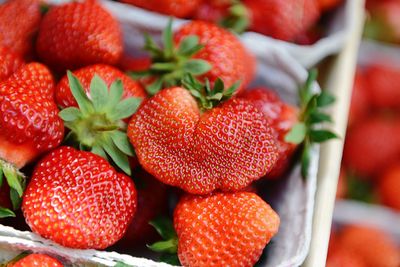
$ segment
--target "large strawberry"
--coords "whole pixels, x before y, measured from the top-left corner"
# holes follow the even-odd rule
[[[153,11],[161,13],[172,16],[180,17],[182,18],[190,16],[194,12],[198,6],[203,0],[189,0],[191,1],[183,0],[154,0],[150,1],[146,0],[122,0],[122,2],[128,3],[133,5]]]
[[[394,209],[400,210],[400,164],[395,164],[389,168],[383,173],[379,179],[379,183],[378,190],[380,198],[382,203]]]
[[[234,193],[217,193],[213,195],[205,196],[184,195],[179,202],[174,211],[174,227],[176,231],[176,235],[170,233],[160,225],[156,225],[162,237],[170,240],[155,243],[150,248],[157,251],[176,252],[182,265],[190,267],[195,266],[201,267],[224,266],[254,266],[266,245],[278,231],[280,221],[279,217],[272,208],[254,193],[242,192]]]
[[[184,25],[172,35],[171,21],[163,34],[164,50],[160,49],[150,38],[146,38],[146,49],[152,54],[152,65],[148,71],[140,74],[144,76],[150,77],[152,81],[147,87],[149,93],[154,94],[162,88],[180,85],[185,73],[189,73],[203,81],[207,79],[213,84],[218,77],[229,87],[238,82],[242,82],[238,91],[242,90],[250,83],[254,76],[255,68],[255,62],[253,57],[240,42],[235,35],[226,30],[221,28],[214,24],[201,21],[193,21]]]
[[[33,49],[33,38],[39,26],[41,17],[40,10],[40,6],[41,0],[9,0],[0,5],[0,46],[6,47],[22,57],[29,56]]]
[[[318,20],[320,13],[318,5],[316,0],[287,0],[283,1],[279,0],[243,0],[243,4],[246,6],[250,13],[251,18],[250,29],[257,32],[279,39],[286,41],[292,41],[297,38],[302,34],[306,33],[309,28]]]
[[[0,48],[0,82],[4,80],[10,76],[12,74],[23,64],[23,60],[16,54],[13,53],[8,49],[1,47]]]
[[[53,99],[54,89],[53,77],[45,66],[38,63],[30,63],[21,68],[6,80],[0,84],[0,173],[5,175],[8,183],[12,189],[11,196],[14,206],[18,206],[18,196],[21,196],[24,186],[23,176],[18,170],[36,158],[43,153],[58,146],[61,142],[63,137],[64,129],[62,120],[58,116],[58,109]]]
[[[22,258],[18,260],[14,263],[10,263],[5,266],[10,267],[39,267],[37,266],[44,267],[62,267],[64,266],[61,262],[56,259],[45,254],[29,254],[29,255]]]
[[[106,160],[90,152],[76,150],[70,147],[60,147],[49,154],[36,166],[23,198],[22,209],[26,220],[32,231],[67,247],[86,249],[90,248],[103,249],[113,244],[123,236],[136,210],[136,191],[132,180],[126,175],[116,172]]]
[[[218,100],[222,100],[233,93],[232,87],[224,91],[221,80],[217,81],[214,90],[206,85],[207,96],[203,95],[203,87],[198,85],[192,77],[185,85],[190,90],[180,87],[175,87],[163,90],[144,102],[133,116],[128,127],[128,136],[135,149],[138,159],[144,169],[163,182],[183,189],[188,192],[198,194],[206,194],[216,189],[229,190],[239,190],[266,174],[273,166],[276,160],[276,152],[275,141],[264,117],[249,101],[234,98],[218,105]],[[194,96],[198,98],[199,106]]]
[[[59,115],[65,122],[65,126],[70,130],[66,140],[79,145],[79,149],[90,151],[107,159],[109,158],[120,168],[129,175],[130,173],[130,166],[128,156],[134,156],[134,151],[126,135],[126,121],[135,112],[141,101],[141,98],[131,97],[132,95],[141,96],[145,95],[144,91],[140,85],[112,67],[104,65],[94,65],[75,71],[84,84],[81,84],[79,80],[75,75],[68,71],[67,76],[63,78],[57,86],[56,94],[56,98],[59,105],[66,108],[61,111]]]
[[[121,30],[117,20],[115,19],[95,1],[89,0],[82,2],[76,1],[64,4],[51,8],[45,16],[40,26],[37,42],[37,51],[41,59],[53,68],[59,71],[63,71],[67,69],[75,69],[84,66],[97,63],[116,64],[121,56],[123,48]]]

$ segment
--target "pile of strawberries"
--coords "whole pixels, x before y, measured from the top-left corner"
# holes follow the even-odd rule
[[[223,27],[228,28],[238,33],[246,31],[254,31],[277,39],[304,44],[310,44],[318,40],[323,34],[319,21],[323,19],[322,15],[328,14],[332,10],[339,6],[344,1],[340,0],[244,0],[193,0],[189,1],[173,0],[155,0],[151,1],[141,0],[120,0],[123,2],[156,12],[181,18],[186,18],[211,22],[216,23]]]
[[[311,143],[324,141],[334,137],[333,133],[314,126],[331,118],[319,110],[334,101],[326,94],[313,94],[310,87],[317,75],[312,71],[307,82],[300,90],[301,110],[282,101],[275,92],[267,88],[247,88],[255,75],[255,59],[232,33],[210,22],[195,21],[185,24],[173,34],[170,23],[164,31],[162,48],[147,35],[145,48],[150,57],[139,60],[124,57],[123,38],[118,21],[94,0],[76,1],[56,6],[47,6],[39,0],[10,0],[0,5],[0,181],[1,186],[0,217],[14,216],[21,205],[24,220],[34,233],[70,248],[89,249],[105,249],[121,240],[119,246],[129,249],[157,238],[151,224],[165,240],[153,244],[149,248],[164,253],[161,260],[191,266],[253,266],[259,259],[265,247],[278,230],[280,221],[276,212],[256,194],[255,180],[282,178],[289,168],[297,147],[301,144],[303,173],[306,177]],[[45,255],[32,254],[14,259],[8,266],[35,266],[34,262],[41,262],[40,266],[62,266]],[[168,216],[168,204],[173,210],[173,222],[159,215]],[[119,70],[117,66],[133,71],[129,75]]]

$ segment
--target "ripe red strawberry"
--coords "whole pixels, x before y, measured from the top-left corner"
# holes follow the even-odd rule
[[[284,1],[278,0],[243,0],[243,4],[246,6],[250,13],[251,21],[250,26],[250,30],[254,31],[279,39],[286,41],[292,41],[299,37],[302,34],[306,33],[309,28],[318,20],[320,13],[318,5],[316,0],[288,0]]]
[[[39,267],[37,266],[44,267],[63,267],[63,264],[56,259],[47,255],[43,254],[31,254],[27,256],[10,265],[6,266],[13,267]]]
[[[182,266],[244,266],[253,266],[261,255],[264,248],[278,231],[280,221],[279,217],[272,208],[254,193],[242,192],[234,193],[217,193],[213,195],[203,196],[186,195],[182,197],[174,211],[174,227],[176,231],[176,236],[172,236],[173,244],[177,245],[177,253]],[[152,244],[151,248],[157,248],[162,242]],[[176,247],[170,246],[169,251],[176,251]]]
[[[359,176],[370,179],[375,177],[375,175],[381,173],[385,168],[398,159],[400,152],[400,139],[398,134],[399,124],[399,118],[387,118],[381,115],[371,117],[364,120],[355,125],[350,130],[347,135],[344,153],[344,160],[345,164],[350,170],[354,170]]]
[[[255,71],[255,59],[246,49],[237,38],[234,34],[214,24],[201,21],[193,21],[184,25],[172,35],[172,28],[170,22],[163,34],[164,38],[164,50],[158,47],[156,43],[148,37],[146,41],[145,49],[151,53],[152,57],[152,64],[148,72],[143,74],[148,78],[152,78],[151,83],[146,80],[148,92],[152,95],[159,91],[162,88],[180,85],[182,80],[187,72],[203,81],[207,79],[213,85],[217,78],[221,78],[227,88],[240,81],[240,85],[238,92],[245,88],[253,79]]]
[[[16,54],[5,48],[0,47],[0,82],[4,80],[10,76],[12,74],[23,64],[23,60]]]
[[[280,177],[287,169],[294,151],[297,146],[295,144],[286,142],[285,139],[286,134],[290,131],[293,126],[298,120],[299,112],[297,108],[283,102],[275,92],[268,88],[264,88],[260,87],[249,90],[245,92],[241,95],[241,98],[248,100],[261,112],[263,113],[266,120],[273,130],[273,133],[276,140],[276,145],[278,149],[278,158],[276,163],[271,172],[267,174],[267,177],[272,178]]]
[[[379,183],[378,190],[380,198],[383,204],[400,211],[400,164],[395,164],[384,172],[379,179]]]
[[[331,10],[335,8],[340,5],[343,1],[344,0],[317,0],[317,1],[322,12],[330,11]]]
[[[350,252],[345,249],[337,249],[335,252],[328,254],[327,262],[326,263],[326,267],[366,267],[368,266],[364,263],[363,258],[356,254],[357,253]]]
[[[231,99],[201,114],[201,111],[194,98],[188,90],[180,87],[176,87],[162,90],[150,99],[144,101],[132,118],[128,127],[128,136],[135,149],[139,161],[143,168],[162,182],[179,187],[190,193],[199,194],[207,194],[216,189],[229,190],[239,190],[263,176],[273,167],[277,157],[274,139],[262,113],[244,99]],[[218,90],[214,93],[222,95],[223,88],[218,81]],[[206,103],[206,98],[199,97],[203,107],[210,106]],[[192,95],[201,94],[195,89],[191,88]],[[209,87],[206,91],[213,91]],[[230,92],[230,88],[224,92]]]
[[[124,55],[121,59],[119,63],[119,68],[123,70],[124,71],[137,71],[135,72],[141,71],[145,71],[149,69],[151,65],[151,59],[148,57],[133,57],[125,55]]]
[[[370,100],[369,99],[369,95],[367,87],[370,85],[367,80],[368,79],[361,69],[358,69],[355,75],[355,77],[351,101],[348,122],[349,126],[353,125],[358,121],[360,121],[368,115],[369,109]]]
[[[89,152],[79,151],[69,147],[60,147],[49,154],[36,166],[23,198],[22,209],[26,220],[33,232],[67,247],[86,249],[92,248],[97,249],[103,249],[113,244],[123,236],[134,215],[137,203],[135,186],[129,177],[115,171],[109,163],[101,157]]]
[[[359,225],[354,225],[350,226],[346,226],[341,232],[340,241],[341,248],[351,253],[358,255],[358,257],[362,258],[366,267],[394,267],[400,265],[400,256],[399,249],[389,235],[382,231],[381,230]]]
[[[346,197],[348,188],[347,187],[347,178],[345,170],[342,168],[341,168],[338,179],[338,181],[336,193],[336,198],[338,199],[342,199]]]
[[[68,3],[51,8],[44,17],[40,27],[37,42],[37,51],[40,57],[46,64],[59,71],[63,71],[67,69],[73,69],[92,64],[101,63],[114,65],[119,61],[123,48],[121,30],[117,20],[114,18],[95,1],[89,0],[82,2],[74,2]]]
[[[33,50],[33,38],[39,26],[41,17],[40,10],[40,6],[41,0],[9,0],[0,5],[0,46],[8,48],[17,54],[22,57],[29,56]]]
[[[375,107],[380,108],[400,108],[400,68],[392,66],[379,65],[377,64],[367,67],[365,75],[366,89],[368,93],[371,104]]]
[[[183,0],[154,0],[150,1],[146,0],[120,0],[123,2],[127,3],[143,8],[153,11],[161,13],[172,16],[183,18],[190,16],[194,12],[198,6],[203,0],[189,0],[191,1]]]
[[[114,67],[107,65],[101,64],[97,64],[82,68],[73,72],[74,75],[78,78],[82,85],[87,95],[90,95],[90,85],[93,78],[96,74],[106,83],[107,87],[111,86],[112,83],[119,79],[122,83],[124,89],[123,98],[136,97],[145,97],[146,94],[142,86],[137,82],[129,77],[119,70]],[[55,91],[55,95],[56,101],[59,106],[64,108],[73,106],[78,107],[77,103],[72,94],[71,91],[67,75],[65,75],[60,81],[57,85]]]

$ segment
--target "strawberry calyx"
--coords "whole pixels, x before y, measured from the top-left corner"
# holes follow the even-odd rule
[[[151,95],[155,94],[160,90],[165,87],[179,86],[183,77],[187,72],[194,76],[199,76],[208,72],[211,68],[210,63],[204,60],[191,58],[204,47],[204,46],[199,43],[199,37],[194,35],[187,36],[181,41],[179,46],[175,46],[173,41],[172,20],[170,20],[162,35],[163,47],[162,49],[148,34],[145,34],[145,44],[144,49],[150,53],[152,61],[152,63],[149,69],[150,70],[128,73],[135,78],[141,78],[150,77],[155,78],[146,87],[147,92]]]
[[[152,225],[159,234],[163,239],[163,241],[159,241],[146,246],[153,251],[161,253],[160,261],[173,265],[180,266],[179,259],[177,255],[178,245],[178,238],[173,226],[172,222],[170,219],[163,217],[158,217],[150,222],[149,224]]]
[[[238,34],[242,33],[246,30],[247,30],[250,25],[249,12],[245,5],[238,0],[232,0],[232,4],[231,5],[228,9],[228,14],[219,21],[218,23],[221,27],[229,29]]]
[[[123,85],[120,79],[111,84],[109,91],[105,82],[97,75],[94,76],[90,85],[90,99],[85,92],[79,80],[68,70],[69,86],[79,108],[75,107],[68,107],[60,111],[59,115],[64,121],[65,126],[71,131],[66,135],[66,140],[79,145],[79,149],[92,152],[112,162],[130,176],[131,173],[128,156],[134,156],[134,151],[132,146],[128,140],[126,133],[127,125],[124,119],[129,118],[137,109],[141,102],[141,98],[132,97],[121,100],[123,95]]]
[[[26,179],[24,175],[19,171],[17,167],[12,164],[0,159],[0,187],[2,186],[5,178],[7,183],[10,188],[10,197],[13,209],[14,210],[19,209],[22,200],[22,196],[26,186]],[[9,217],[16,217],[13,211],[5,207],[0,207],[0,218]]]
[[[315,82],[318,74],[315,69],[310,71],[307,79],[304,85],[299,88],[299,93],[301,112],[300,110],[299,120],[285,136],[285,142],[292,143],[298,145],[302,144],[301,159],[301,173],[304,179],[307,177],[310,163],[311,149],[313,144],[317,143],[321,143],[338,137],[335,133],[327,129],[321,128],[321,123],[332,123],[332,117],[322,110],[335,102],[335,98],[326,91],[322,91],[318,93],[315,93],[312,88],[313,83]]]
[[[188,73],[184,77],[181,82],[184,88],[186,88],[191,94],[197,100],[201,110],[204,111],[213,108],[222,102],[228,100],[233,96],[240,86],[240,82],[236,82],[230,87],[226,89],[223,82],[220,78],[217,78],[212,88],[208,79],[206,79],[204,84],[195,79],[192,75]]]

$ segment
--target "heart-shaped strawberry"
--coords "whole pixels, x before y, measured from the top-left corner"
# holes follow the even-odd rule
[[[149,172],[164,183],[179,187],[190,193],[199,194],[206,194],[216,189],[227,190],[238,190],[245,187],[253,181],[258,179],[267,173],[276,162],[277,155],[274,139],[262,113],[253,106],[247,100],[233,98],[217,106],[202,113],[195,99],[190,93],[195,94],[192,90],[188,90],[181,87],[176,87],[162,90],[153,97],[145,101],[133,116],[128,127],[128,135],[134,147],[141,165]]]

